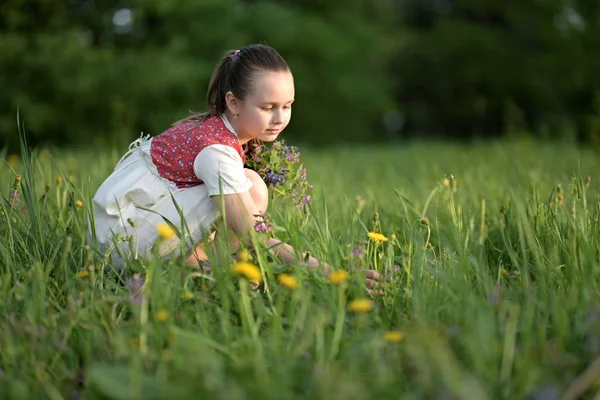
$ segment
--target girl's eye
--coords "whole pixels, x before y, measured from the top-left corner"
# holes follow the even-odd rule
[[[274,107],[260,107],[261,109],[266,111],[270,111],[274,110]],[[292,108],[291,105],[287,105],[289,106],[284,106],[281,108],[288,110]]]

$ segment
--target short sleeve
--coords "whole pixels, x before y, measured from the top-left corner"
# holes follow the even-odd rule
[[[219,144],[215,144],[206,147],[198,154],[194,162],[194,173],[207,187],[209,196],[224,194],[242,193],[248,191],[253,184],[246,176],[244,170],[243,162],[239,154],[236,150],[229,146]]]

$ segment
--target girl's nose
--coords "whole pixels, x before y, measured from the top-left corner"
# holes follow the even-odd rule
[[[272,115],[272,123],[275,125],[279,125],[283,123],[283,112],[280,110],[276,110]]]

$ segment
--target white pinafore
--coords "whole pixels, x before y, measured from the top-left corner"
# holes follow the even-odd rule
[[[179,188],[171,181],[159,175],[150,153],[152,138],[142,136],[131,144],[127,153],[123,156],[110,175],[101,185],[93,198],[93,215],[88,232],[88,242],[92,245],[97,244],[99,250],[103,253],[109,252],[110,264],[117,268],[123,267],[125,257],[150,258],[153,245],[160,239],[156,228],[167,220],[175,225],[185,238],[185,251],[191,250],[210,231],[219,213],[211,197],[220,193],[225,194],[247,192],[252,185],[251,181],[245,176],[242,158],[232,147],[214,143],[200,151],[194,162],[194,171],[204,184],[186,188]],[[167,258],[180,254],[180,239],[176,237],[170,240],[161,241],[156,249],[160,257]],[[235,133],[226,117],[222,116],[223,121],[228,129]],[[132,240],[122,240],[130,236]],[[181,214],[175,204],[180,208]]]

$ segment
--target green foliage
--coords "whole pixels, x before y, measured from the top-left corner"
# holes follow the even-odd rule
[[[595,99],[600,89],[600,54],[600,5],[594,0],[522,2],[518,1],[414,0],[399,1],[347,0],[343,4],[314,0],[295,1],[215,0],[198,1],[154,0],[132,3],[119,0],[97,2],[93,1],[5,0],[0,6],[0,144],[18,148],[15,119],[17,109],[23,117],[34,145],[46,143],[100,144],[105,143],[125,145],[142,132],[156,135],[191,111],[203,111],[207,86],[213,68],[226,50],[261,41],[277,48],[290,64],[295,77],[297,102],[286,135],[315,144],[379,140],[404,135],[424,134],[456,137],[535,133],[541,137],[560,137],[598,143]],[[132,25],[117,29],[112,20],[118,11],[130,8],[132,12]],[[395,128],[383,124],[391,111],[400,114]]]
[[[0,85],[3,89],[0,105],[0,142],[16,147],[18,143],[15,123],[17,108],[26,124],[32,144],[51,143],[97,144],[104,142],[123,145],[142,132],[156,135],[191,111],[203,111],[208,83],[215,65],[226,50],[257,42],[264,42],[276,48],[289,63],[295,76],[298,103],[289,130],[290,134],[315,143],[365,137],[392,102],[383,63],[389,50],[382,45],[383,30],[360,14],[370,1],[351,1],[342,13],[318,2],[301,7],[272,2],[250,2],[238,0],[176,1],[146,0],[133,7],[133,23],[131,32],[119,34],[111,22],[115,12],[131,4],[119,1],[97,3],[85,1],[61,2],[8,0],[1,5],[0,30]],[[373,8],[370,13],[381,14]]]
[[[588,137],[588,116],[593,113],[593,96],[600,86],[597,71],[600,61],[600,57],[594,49],[600,47],[600,9],[597,2],[565,2],[558,0],[524,3],[517,1],[450,1],[428,2],[410,0],[402,3],[403,21],[410,37],[400,51],[395,55],[394,68],[400,79],[396,97],[407,115],[408,128],[417,131],[456,135],[512,133],[516,117],[521,129],[561,138],[571,131],[581,139]]]

